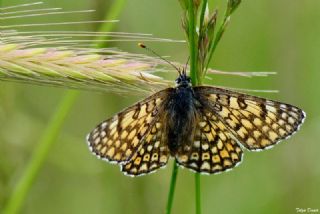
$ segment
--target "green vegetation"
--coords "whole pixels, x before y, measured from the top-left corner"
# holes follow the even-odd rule
[[[200,177],[185,169],[179,169],[179,176],[175,186],[174,203],[167,206],[167,210],[172,208],[172,213],[200,213],[200,200],[202,213],[295,213],[297,208],[320,208],[318,185],[320,177],[319,139],[320,113],[318,106],[320,70],[319,57],[320,29],[316,27],[315,20],[320,20],[320,2],[314,1],[302,2],[268,0],[258,1],[244,1],[233,15],[230,22],[228,17],[234,10],[225,10],[226,1],[208,1],[209,5],[219,9],[219,16],[211,22],[216,23],[215,32],[224,33],[223,26],[229,25],[222,40],[217,35],[214,41],[220,41],[219,46],[212,42],[205,61],[197,61],[197,56],[190,56],[190,65],[194,71],[204,71],[207,66],[223,70],[238,71],[277,71],[278,75],[270,77],[243,78],[236,76],[209,75],[210,78],[204,78],[204,74],[194,73],[193,80],[199,83],[251,89],[277,89],[281,92],[277,94],[257,94],[264,97],[276,99],[299,106],[307,112],[308,117],[300,132],[271,150],[259,153],[245,152],[243,164],[230,172],[212,176],[201,176],[201,200],[200,196]],[[63,89],[41,86],[34,86],[0,81],[0,210],[7,208],[8,213],[15,213],[20,207],[23,213],[163,213],[167,202],[172,200],[168,197],[173,161],[170,162],[167,168],[150,175],[137,178],[124,177],[117,166],[107,164],[91,155],[85,142],[85,135],[99,122],[142,98],[140,97],[125,97],[112,94],[101,94],[94,92],[67,92]],[[76,5],[71,1],[60,1],[46,0],[46,4],[71,10],[97,9],[96,13],[73,17],[69,14],[70,20],[81,20],[104,19],[105,9],[117,2],[124,8],[116,7],[113,11],[121,12],[114,30],[125,32],[152,33],[157,37],[183,39],[185,33],[180,25],[182,11],[178,1],[150,1],[132,0],[124,2],[120,1],[90,1],[82,0]],[[184,63],[190,54],[186,44],[160,43],[147,44],[162,55],[171,55],[170,60]],[[93,24],[78,26],[53,26],[26,28],[18,29],[22,31],[58,30],[91,30],[99,27]],[[111,46],[120,48],[131,53],[144,52],[136,47],[136,42],[112,42]],[[27,22],[65,21],[65,15],[59,19],[48,16],[48,20],[39,20],[35,17],[25,18]],[[200,4],[197,24],[204,22],[204,7]],[[20,4],[18,0],[2,0],[2,6]],[[6,21],[6,25],[22,23],[18,18]],[[78,101],[72,106],[76,95]],[[190,50],[195,50],[194,46],[189,46]],[[190,39],[193,44],[197,39]],[[173,184],[176,177],[172,176]]]

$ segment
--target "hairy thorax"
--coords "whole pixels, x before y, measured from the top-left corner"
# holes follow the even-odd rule
[[[167,110],[168,123],[166,129],[167,129],[165,134],[168,139],[168,144],[171,154],[175,154],[179,148],[183,145],[191,142],[193,138],[192,133],[194,133],[193,129],[195,128],[196,116],[197,115],[195,106],[194,105],[194,93],[192,87],[177,87],[170,97],[169,101],[166,108]]]

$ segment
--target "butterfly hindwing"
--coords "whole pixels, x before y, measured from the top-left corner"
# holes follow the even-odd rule
[[[129,162],[121,166],[121,170],[126,174],[132,176],[136,176],[146,174],[154,171],[161,167],[166,165],[169,158],[169,150],[167,145],[164,141],[163,130],[163,125],[160,118],[152,127],[141,142],[141,147],[135,154]]]
[[[88,135],[87,140],[91,151],[97,156],[110,162],[119,163],[121,164],[130,161],[142,144],[142,141],[145,136],[150,130],[155,120],[161,112],[163,103],[166,99],[166,96],[172,88],[168,88],[157,93],[149,97],[122,111],[115,116],[101,123]]]
[[[221,121],[223,121],[235,137],[248,149],[253,151],[257,151],[271,147],[282,140],[289,137],[298,130],[299,126],[302,124],[306,114],[300,109],[294,106],[253,96],[225,90],[220,88],[202,86],[194,88],[195,93],[199,96],[201,101],[218,116]]]
[[[243,153],[241,148],[227,128],[215,115],[210,112],[205,112],[199,111],[198,116],[198,122],[197,122],[193,141],[181,147],[176,154],[176,159],[179,165],[183,166],[197,172],[208,174],[217,173],[231,169],[236,166],[241,162]]]

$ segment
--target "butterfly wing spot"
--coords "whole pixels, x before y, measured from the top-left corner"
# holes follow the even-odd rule
[[[241,124],[247,129],[253,129],[253,124],[247,119],[241,119]]]
[[[191,154],[191,158],[189,159],[194,160],[198,161],[199,159],[199,154],[196,152],[195,152]]]
[[[113,157],[115,153],[115,149],[116,148],[112,147],[108,150],[107,155],[106,153],[101,151],[101,154],[104,155],[111,157]],[[107,151],[107,147],[103,147],[105,148],[105,151]]]
[[[237,130],[237,134],[243,139],[247,138],[245,137],[248,136],[248,132],[246,128],[245,127],[241,127],[239,128],[241,129]]]
[[[211,159],[210,158],[210,153],[208,152],[202,154],[202,159],[203,161]]]
[[[106,146],[105,148],[104,146],[101,150],[101,153],[104,154],[107,150]]]
[[[207,150],[209,149],[209,144],[208,143],[204,143],[200,146],[202,146],[202,150],[206,151]]]
[[[261,139],[261,146],[264,148],[269,146],[273,144],[272,143],[270,140],[266,139]]]
[[[158,157],[159,157],[157,153],[153,153],[152,156],[151,160],[152,162],[157,161],[158,161]]]
[[[223,141],[220,139],[218,139],[217,145],[218,146],[213,148],[218,148],[220,151],[222,149],[224,145],[223,146]]]
[[[254,130],[253,133],[254,138],[255,139],[251,138],[254,142],[251,142],[251,144],[254,144],[256,140],[257,141],[261,138],[262,134],[262,132],[258,130]]]
[[[223,159],[228,158],[230,157],[228,152],[224,149],[222,150],[221,150],[219,154]]]
[[[200,140],[199,142],[198,140],[194,142],[194,147],[199,148],[200,146]]]

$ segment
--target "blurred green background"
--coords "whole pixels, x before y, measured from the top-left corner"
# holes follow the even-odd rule
[[[281,93],[271,94],[255,94],[300,106],[307,112],[307,119],[301,130],[293,137],[270,150],[258,153],[246,152],[243,163],[231,172],[210,176],[202,176],[202,203],[203,213],[296,213],[296,208],[309,208],[320,209],[320,142],[320,0],[299,1],[283,0],[245,0],[232,17],[231,23],[216,52],[211,67],[222,70],[239,71],[277,71],[277,76],[249,78],[215,75],[206,83],[235,87],[257,89],[278,89]],[[138,100],[142,97],[123,97],[115,95],[84,91],[69,115],[63,129],[46,162],[30,191],[22,208],[23,213],[164,213],[172,168],[172,160],[165,169],[153,174],[136,178],[126,177],[120,172],[118,167],[97,159],[89,152],[84,137],[98,123]],[[0,82],[0,210],[4,205],[17,181],[20,177],[60,99],[66,91],[64,89]],[[151,33],[158,37],[184,39],[184,35],[180,26],[181,10],[178,1],[166,0],[128,0],[119,18],[121,22],[116,25],[115,31]],[[93,14],[53,16],[46,19],[30,18],[22,21],[30,23],[57,21],[101,20],[113,1],[95,0],[64,1],[45,0],[45,5],[49,7],[61,7],[67,10],[94,9],[98,11]],[[194,175],[189,171],[184,169],[179,171],[173,209],[173,213],[195,213],[194,189]],[[172,55],[171,59],[184,63],[188,56],[187,44],[163,43],[148,44],[161,55]],[[41,30],[94,30],[98,26],[92,25],[50,26],[42,27]],[[134,42],[120,42],[111,45],[130,52],[143,53]],[[2,0],[3,6],[19,4],[29,1]],[[222,16],[226,1],[214,1]],[[12,20],[4,25],[14,24],[20,20]],[[39,30],[40,28],[18,29],[21,30]]]

